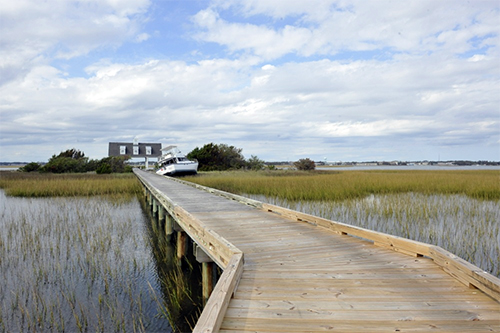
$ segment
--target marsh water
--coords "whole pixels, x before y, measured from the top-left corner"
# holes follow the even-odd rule
[[[168,274],[180,266],[173,262],[172,248],[161,229],[141,205],[141,199],[136,197],[120,198],[97,197],[83,198],[8,198],[0,189],[0,332],[42,331],[76,331],[173,332],[170,322],[181,311],[170,309]],[[188,297],[189,302],[195,303],[194,297]],[[189,291],[181,291],[189,295]]]
[[[200,311],[198,296],[199,276],[196,266],[176,261],[170,239],[150,214],[142,199],[135,197],[84,197],[36,199],[6,197],[0,189],[0,332],[43,331],[68,331],[174,332],[172,326],[177,326],[178,331],[189,330],[185,318],[193,324]],[[441,246],[496,276],[500,276],[500,206],[498,202],[476,200],[460,195],[428,195],[405,193],[407,194],[371,196],[361,199],[336,202],[292,202],[260,196],[251,196],[252,198],[327,218],[333,220]]]

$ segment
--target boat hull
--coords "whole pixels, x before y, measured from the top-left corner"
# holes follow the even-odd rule
[[[159,168],[156,172],[157,174],[171,176],[194,174],[197,174],[198,163],[189,163],[183,164],[177,163],[179,164],[175,164],[165,165]]]

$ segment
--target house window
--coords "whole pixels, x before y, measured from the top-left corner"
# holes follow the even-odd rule
[[[126,153],[126,146],[120,146],[120,155],[125,155]]]
[[[146,146],[146,155],[151,155],[152,153],[152,151],[151,146]]]
[[[133,146],[133,155],[139,155],[139,146]]]

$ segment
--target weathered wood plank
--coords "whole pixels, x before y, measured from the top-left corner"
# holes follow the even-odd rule
[[[218,332],[229,304],[229,301],[233,294],[240,279],[243,268],[243,255],[240,253],[232,256],[227,266],[212,293],[193,331],[199,333],[205,333]]]
[[[500,302],[500,279],[492,276],[486,272],[480,270],[477,266],[473,265],[451,253],[439,247],[431,247],[430,256],[452,276],[456,277],[461,282],[471,287],[478,288],[496,300]]]
[[[423,301],[425,300],[415,301],[398,301],[398,302],[382,300],[378,301],[372,299],[368,301],[352,300],[347,301],[343,300],[335,302],[315,300],[316,301],[306,300],[253,300],[233,299],[231,303],[230,307],[234,308],[286,310],[295,309],[301,309],[305,311],[309,309],[314,310],[325,310],[329,311],[346,310],[356,310],[397,311],[402,310],[407,311],[412,310],[417,311],[454,310],[471,310],[478,309],[485,310],[500,311],[500,305],[486,301],[476,302],[468,301],[457,304],[441,300]]]
[[[421,321],[387,321],[382,323],[379,321],[373,321],[345,320],[333,322],[326,320],[322,321],[308,320],[301,318],[288,318],[286,329],[283,328],[283,320],[272,318],[264,320],[249,318],[243,319],[227,318],[222,324],[220,332],[257,332],[261,333],[268,332],[361,332],[462,332],[494,332],[498,331],[498,321],[494,320],[472,321],[451,321],[443,320]]]
[[[481,320],[493,321],[498,320],[498,311],[492,310],[477,311],[473,309],[466,310],[416,311],[412,310],[388,311],[352,310],[335,310],[337,311],[307,309],[303,312],[296,308],[279,310],[273,309],[244,309],[229,307],[226,312],[225,318],[259,318],[263,319],[272,318],[281,318],[284,331],[290,324],[287,320],[296,318],[316,320],[335,322],[336,321],[377,321],[381,322],[390,321],[428,321],[432,320],[461,321],[483,321]]]

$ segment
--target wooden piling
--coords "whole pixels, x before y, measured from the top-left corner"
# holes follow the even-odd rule
[[[157,216],[156,215],[158,211],[158,204],[155,198],[153,198],[152,201],[152,210],[153,216]]]
[[[213,290],[213,277],[214,263],[212,262],[203,262],[202,265],[202,292],[203,304],[204,306],[207,302]]]
[[[165,232],[166,236],[169,236],[173,234],[174,230],[173,226],[174,222],[173,218],[168,214],[165,214]]]
[[[159,205],[158,208],[158,220],[161,226],[164,223],[165,219],[165,208],[161,205]]]
[[[181,259],[186,255],[188,238],[187,234],[183,231],[178,231],[177,234],[177,258],[180,259]]]

